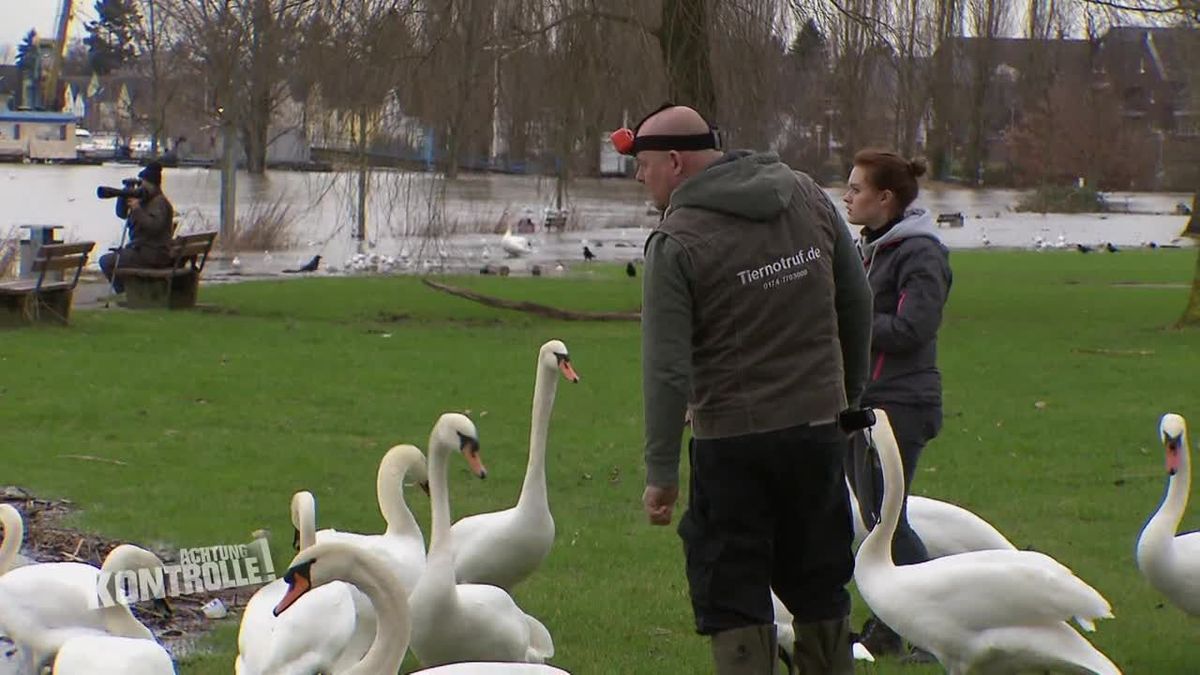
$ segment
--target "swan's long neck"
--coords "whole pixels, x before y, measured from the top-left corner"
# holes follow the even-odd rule
[[[546,482],[545,463],[546,449],[549,425],[557,387],[558,375],[557,369],[542,367],[539,362],[535,383],[532,411],[528,463],[518,507],[548,509],[548,498]]]
[[[0,545],[0,576],[13,567],[23,541],[24,532],[23,523],[19,513],[12,507],[5,505],[0,510],[0,522],[3,526],[3,541]]]
[[[434,588],[446,593],[454,593],[456,583],[453,544],[451,537],[451,517],[447,477],[448,461],[447,452],[434,450],[432,441],[428,459],[429,494],[431,505],[431,532],[426,567],[419,584],[425,586],[427,578]]]
[[[110,606],[105,606],[100,609],[103,616],[103,622],[107,631],[116,636],[140,639],[153,639],[153,632],[134,617],[128,606],[118,603]]]
[[[403,483],[408,467],[400,469],[388,466],[381,466],[377,476],[377,499],[379,507],[387,525],[386,534],[397,536],[409,536],[414,535],[420,538],[419,526],[407,505],[403,492]]]
[[[882,505],[881,520],[872,530],[860,546],[859,555],[865,559],[887,567],[893,567],[892,543],[898,522],[904,496],[903,488],[904,480],[899,453],[894,443],[878,443],[874,446],[879,453],[884,481],[884,495]]]
[[[1174,476],[1169,477],[1165,496],[1158,510],[1147,524],[1138,545],[1139,565],[1153,565],[1161,556],[1168,553],[1187,505],[1191,479],[1190,470],[1190,448],[1186,436],[1181,439],[1179,468]]]
[[[299,534],[299,546],[301,550],[313,546],[316,541],[316,525],[315,502],[311,500],[301,500],[298,506],[294,524]]]
[[[397,672],[400,668],[410,640],[411,622],[407,602],[400,585],[393,580],[394,574],[371,555],[356,556],[356,565],[340,579],[355,586],[369,598],[377,616],[377,627],[375,639],[361,661],[344,671],[343,675],[374,675]]]

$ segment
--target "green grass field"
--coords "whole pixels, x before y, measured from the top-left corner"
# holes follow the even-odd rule
[[[424,448],[431,424],[443,410],[469,411],[478,424],[490,478],[475,481],[460,461],[451,466],[451,500],[456,517],[515,504],[524,470],[536,349],[550,337],[566,341],[583,382],[560,385],[550,436],[548,479],[559,537],[545,566],[515,593],[520,604],[550,627],[556,643],[556,664],[575,673],[710,673],[707,643],[692,631],[680,545],[673,530],[646,526],[640,507],[642,483],[639,330],[636,323],[555,322],[488,308],[431,291],[412,278],[322,279],[205,287],[200,300],[214,310],[179,313],[78,311],[71,329],[39,328],[4,332],[0,345],[0,483],[24,486],[40,496],[72,498],[82,509],[72,524],[137,543],[194,546],[246,541],[254,528],[270,527],[277,568],[292,558],[288,503],[293,490],[309,489],[318,497],[320,527],[376,533],[384,527],[373,497],[376,463],[390,445],[409,441]],[[1162,496],[1165,479],[1156,423],[1170,410],[1200,420],[1200,401],[1195,378],[1200,332],[1169,329],[1184,305],[1196,254],[1187,250],[1106,254],[955,252],[955,281],[940,342],[946,401],[944,431],[926,450],[914,491],[963,504],[991,521],[1016,544],[1052,554],[1107,596],[1117,616],[1089,637],[1128,673],[1188,673],[1196,670],[1200,624],[1164,603],[1142,580],[1132,560],[1136,536]],[[627,311],[640,305],[640,284],[617,267],[596,267],[574,279],[461,278],[449,281],[488,293],[574,309]],[[231,619],[220,624],[206,643],[212,650],[180,663],[181,674],[231,673],[237,624]],[[881,663],[862,672],[931,674],[941,669]],[[417,491],[408,500],[428,536],[428,500]],[[70,453],[120,459],[124,466],[61,457]],[[1190,515],[1183,525],[1200,526],[1200,515]],[[866,611],[856,604],[856,625]]]

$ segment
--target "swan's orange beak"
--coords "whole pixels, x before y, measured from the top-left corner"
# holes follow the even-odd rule
[[[480,451],[478,442],[473,439],[465,439],[462,446],[462,452],[467,461],[472,473],[481,479],[485,479],[487,475],[487,471],[480,457]]]
[[[273,610],[273,615],[277,616],[287,609],[312,588],[309,572],[311,561],[290,570],[285,574],[285,579],[289,585],[287,592]]]
[[[1182,438],[1167,436],[1163,439],[1166,446],[1166,465],[1169,475],[1174,476],[1180,469],[1182,459],[1181,442]]]
[[[565,378],[573,383],[578,383],[581,379],[574,369],[569,357],[562,355],[557,355],[558,359],[558,365],[561,372]]]

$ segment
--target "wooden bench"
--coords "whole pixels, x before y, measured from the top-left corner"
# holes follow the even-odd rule
[[[560,233],[564,231],[567,224],[568,216],[567,211],[555,211],[546,213],[543,229],[547,232],[556,231]]]
[[[36,279],[22,279],[0,283],[0,305],[4,308],[0,322],[6,325],[24,325],[47,320],[64,325],[68,324],[74,291],[82,269],[86,264],[95,242],[45,245],[39,247],[31,270],[38,275]]]
[[[197,299],[199,279],[217,235],[216,231],[176,236],[170,244],[170,266],[161,268],[117,267],[116,274],[124,283],[127,306],[134,309],[153,308],[180,309],[194,307]]]
[[[948,213],[939,214],[936,221],[939,226],[946,225],[952,228],[956,228],[963,227],[964,223],[964,215],[960,212]]]

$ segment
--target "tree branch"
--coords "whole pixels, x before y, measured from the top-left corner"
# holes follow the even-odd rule
[[[1138,2],[1115,0],[1084,0],[1085,3],[1115,10],[1163,15],[1181,13],[1193,13],[1200,12],[1200,2],[1189,2],[1185,0],[1179,0],[1173,4],[1164,5],[1158,2]]]
[[[1120,12],[1136,12],[1144,14],[1157,14],[1157,16],[1168,16],[1168,14],[1178,14],[1200,20],[1200,1],[1192,0],[1179,0],[1165,5],[1158,1],[1138,0],[1084,0],[1085,4],[1103,7]]]
[[[597,20],[621,23],[635,27],[644,33],[653,36],[657,36],[658,30],[646,26],[642,21],[635,17],[592,8],[567,14],[544,25],[531,29],[524,29],[517,26],[512,27],[513,32],[527,38],[543,35],[561,26],[580,20]]]

